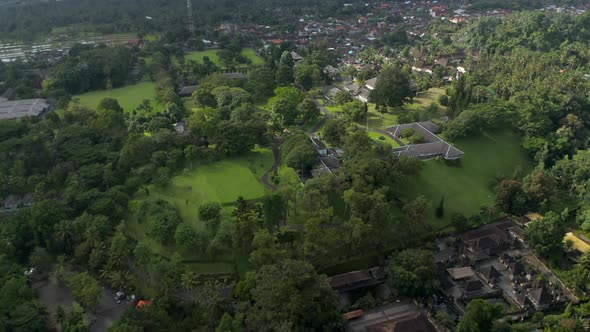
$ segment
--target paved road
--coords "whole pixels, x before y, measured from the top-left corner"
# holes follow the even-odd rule
[[[272,184],[269,179],[270,175],[270,173],[274,172],[280,166],[281,162],[280,152],[275,142],[274,144],[273,142],[272,149],[274,160],[274,162],[270,169],[261,177],[261,181],[266,187],[272,191],[277,191],[278,187]]]
[[[325,123],[328,119],[333,117],[331,113],[327,110],[325,106],[320,104],[317,100],[313,98],[307,93],[309,98],[311,98],[319,109],[323,115],[322,119],[318,121],[314,127],[309,131],[309,134],[312,135],[316,133]]]
[[[270,169],[262,176],[260,180],[266,187],[272,191],[275,191],[279,188],[271,183],[269,178],[271,173],[275,171],[280,166],[281,162],[280,152],[278,148],[278,143],[276,142],[272,144],[273,158],[274,156],[274,162]],[[308,133],[310,136],[315,134],[325,123],[328,119],[333,117],[331,113],[325,108],[325,106],[320,104],[317,100],[313,98],[306,92],[307,95],[312,99],[323,115],[322,120],[321,118]]]

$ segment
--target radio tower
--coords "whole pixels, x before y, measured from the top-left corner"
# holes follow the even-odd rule
[[[187,6],[188,24],[188,29],[191,35],[191,37],[193,37],[195,31],[192,13],[192,5],[191,0],[187,0]]]

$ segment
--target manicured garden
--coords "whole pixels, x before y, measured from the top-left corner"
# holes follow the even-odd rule
[[[533,167],[533,163],[521,147],[518,135],[511,132],[485,133],[477,137],[469,137],[457,141],[455,145],[466,153],[458,162],[448,162],[440,159],[424,161],[422,170],[419,176],[411,179],[404,186],[409,197],[423,195],[431,202],[431,223],[435,229],[441,229],[449,226],[453,213],[460,213],[469,216],[479,213],[481,207],[491,206],[494,202],[494,179],[502,176],[507,178],[518,177],[528,173]],[[444,196],[444,218],[435,218],[435,208]]]
[[[394,147],[400,147],[400,145],[394,140],[389,136],[376,132],[372,131],[368,131],[368,136],[372,139],[380,142],[384,142],[388,143]]]
[[[151,100],[152,107],[156,110],[161,106],[155,102],[156,90],[156,83],[152,82],[143,82],[139,83],[109,90],[102,90],[89,92],[79,95],[74,96],[73,98],[78,98],[81,104],[92,108],[96,108],[102,99],[108,97],[117,99],[124,111],[130,113],[146,99]]]

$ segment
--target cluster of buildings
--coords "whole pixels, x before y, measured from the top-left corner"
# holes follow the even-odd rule
[[[456,238],[438,241],[439,249],[435,259],[440,271],[441,291],[446,297],[446,302],[455,312],[462,314],[470,300],[478,298],[490,299],[504,305],[506,311],[515,314],[523,314],[529,311],[544,310],[564,305],[570,301],[577,301],[576,297],[559,280],[535,255],[527,246],[522,225],[508,218],[499,221],[468,232]]]
[[[440,331],[432,315],[441,310],[457,321],[464,313],[468,303],[474,299],[481,299],[502,305],[505,314],[515,317],[524,317],[533,312],[558,308],[566,305],[569,301],[576,303],[578,299],[535,255],[527,246],[522,223],[508,218],[503,219],[454,237],[437,240],[438,250],[433,258],[438,268],[439,292],[421,303],[402,298],[392,298],[387,282],[387,271],[381,266],[328,277],[329,284],[339,295],[344,306],[350,306],[360,294],[370,292],[376,300],[387,304],[370,311],[354,310],[344,315],[347,322],[346,331],[400,331],[417,332]]]

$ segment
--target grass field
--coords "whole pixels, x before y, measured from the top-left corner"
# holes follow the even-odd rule
[[[509,132],[490,134],[483,134],[477,137],[471,137],[456,141],[456,146],[466,153],[456,165],[451,165],[443,160],[429,160],[423,162],[423,169],[418,177],[410,179],[405,185],[408,196],[412,198],[423,194],[431,203],[431,223],[435,229],[444,228],[449,225],[452,213],[461,213],[468,216],[478,213],[481,207],[488,206],[494,203],[494,192],[491,184],[494,178],[498,176],[512,177],[516,174],[522,175],[527,173],[533,168],[533,163],[520,146],[518,134]],[[434,216],[435,208],[444,195],[444,217],[439,219]]]
[[[185,54],[185,61],[192,60],[199,61],[197,62],[202,62],[204,57],[206,56],[218,67],[222,68],[223,66],[217,54],[217,50],[208,50],[204,51],[200,51],[192,52]],[[247,48],[242,50],[242,55],[251,60],[253,65],[261,65],[264,63],[263,59],[258,56],[252,48]]]
[[[110,90],[93,91],[80,95],[74,96],[74,98],[79,98],[81,104],[92,108],[96,108],[102,99],[108,97],[117,99],[122,108],[127,112],[132,112],[144,99],[148,99],[152,100],[152,106],[156,111],[159,106],[154,99],[156,95],[156,83],[152,82],[142,82],[140,83]]]
[[[179,209],[182,219],[196,228],[202,227],[198,217],[198,206],[207,201],[214,201],[228,207],[228,213],[232,210],[231,204],[240,196],[246,199],[256,199],[262,197],[266,191],[259,179],[270,167],[273,163],[272,151],[268,149],[256,149],[248,155],[224,160],[208,164],[199,165],[189,172],[174,177],[167,188],[150,188],[150,194],[149,199],[163,199],[168,201]]]
[[[439,103],[439,98],[446,93],[444,89],[440,88],[432,88],[428,90],[420,93],[412,100],[415,102],[407,106],[408,109],[418,109],[425,108],[429,107],[432,103],[437,103],[439,106],[439,111],[447,109]]]
[[[198,208],[202,203],[209,201],[215,201],[223,205],[222,214],[228,218],[233,210],[233,203],[240,195],[247,199],[260,199],[267,191],[258,179],[269,169],[273,162],[272,150],[268,149],[256,149],[247,155],[195,166],[194,169],[183,174],[173,177],[168,187],[162,188],[151,186],[149,197],[141,191],[136,195],[135,200],[152,200],[163,199],[173,204],[179,211],[183,221],[198,229],[205,226],[199,221]],[[213,262],[206,254],[192,253],[184,253],[183,258],[191,261],[186,265],[199,274],[224,274],[236,272],[230,256],[219,257]],[[146,233],[145,224],[140,224],[132,215],[125,223],[125,232],[135,240],[148,242],[154,253],[170,258],[177,249],[172,245],[164,245],[151,239]]]
[[[377,132],[372,131],[368,131],[368,136],[372,139],[377,141],[389,143],[393,147],[400,147],[400,145],[394,140],[390,137],[386,135],[381,134]]]

